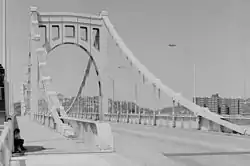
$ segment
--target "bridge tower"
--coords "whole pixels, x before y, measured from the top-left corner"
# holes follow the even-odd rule
[[[101,101],[99,111],[99,120],[103,120],[103,113],[108,112],[108,100],[104,93],[103,72],[107,64],[107,37],[108,33],[104,24],[102,17],[108,13],[103,11],[100,15],[87,15],[71,13],[42,13],[38,12],[36,7],[30,7],[30,32],[31,74],[30,84],[31,86],[31,113],[38,110],[38,100],[40,96],[39,88],[47,83],[51,78],[47,76],[43,76],[43,72],[42,68],[46,65],[46,61],[47,61],[49,57],[49,53],[56,48],[62,45],[66,44],[70,44],[75,45],[81,48],[88,54],[89,58],[89,64],[94,66],[98,79],[99,92],[99,96]],[[44,32],[45,36],[41,36],[40,31]],[[86,77],[88,74],[87,69],[85,72]],[[71,31],[70,35],[65,32]]]

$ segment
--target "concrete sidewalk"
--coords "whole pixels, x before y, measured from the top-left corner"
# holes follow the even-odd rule
[[[92,151],[84,146],[83,142],[78,140],[74,140],[68,139],[48,128],[30,120],[28,117],[18,117],[17,119],[21,131],[21,135],[25,142],[24,146],[29,150],[24,156],[20,157],[13,157],[12,165],[21,165],[20,161],[26,161],[22,165],[31,166],[40,166],[44,165],[48,166],[60,165],[64,166],[69,165],[74,166],[87,165],[91,166],[98,165],[108,166],[123,165],[133,165],[130,161],[114,153],[99,153]]]

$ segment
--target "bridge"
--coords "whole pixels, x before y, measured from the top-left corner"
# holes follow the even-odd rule
[[[35,7],[30,7],[30,46],[28,72],[28,78],[22,88],[22,115],[11,114],[4,124],[1,135],[1,156],[0,160],[2,165],[88,165],[148,165],[192,166],[223,165],[249,165],[249,150],[250,142],[249,137],[248,118],[224,116],[212,112],[207,108],[201,107],[190,101],[163,83],[141,63],[123,41],[109,19],[108,12],[103,11],[98,15],[67,13],[42,13]],[[161,114],[160,108],[144,109],[135,102],[117,101],[108,98],[105,80],[107,76],[104,71],[107,65],[108,51],[107,36],[112,37],[122,56],[138,74],[141,79],[141,83],[151,86],[154,91],[155,98],[159,100],[162,94],[168,95],[172,101],[172,114]],[[58,92],[48,90],[52,78],[45,75],[44,70],[52,50],[67,44],[76,45],[82,49],[88,54],[89,60],[83,78],[76,96],[71,100],[60,99]],[[22,136],[25,140],[25,146],[27,150],[23,156],[17,156],[13,153],[13,132],[14,128],[20,128]],[[98,92],[96,96],[82,96],[92,65],[94,67],[97,78]],[[189,113],[183,114],[177,113],[177,109],[181,109]],[[70,36],[66,31],[71,31]]]

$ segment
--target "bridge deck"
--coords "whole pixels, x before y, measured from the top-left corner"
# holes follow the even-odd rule
[[[118,124],[115,123],[111,124],[115,139],[115,145],[117,153],[139,163],[140,165],[155,166],[163,166],[161,165],[171,166],[233,166],[237,165],[242,166],[249,166],[250,160],[250,138],[245,136],[234,136],[232,135],[228,136],[224,134],[189,130],[174,129],[163,127],[157,127],[140,125],[130,124]]]
[[[123,124],[119,124],[111,123],[112,128],[115,139],[115,143],[116,153],[88,153],[86,148],[76,140],[70,140],[39,124],[31,121],[25,117],[19,117],[18,120],[22,136],[25,140],[25,145],[30,151],[25,156],[27,166],[34,165],[34,166],[43,165],[70,165],[74,166],[83,165],[124,166],[128,165],[132,166],[136,164],[140,165],[157,166],[165,165],[172,166],[208,166],[212,165],[217,166],[233,166],[237,165],[244,166],[248,166],[250,162],[250,137],[234,136],[227,136],[223,134],[209,133],[196,131],[172,129],[163,127],[161,128],[141,125]],[[41,147],[45,148],[42,151]]]
[[[91,166],[98,165],[108,166],[113,165],[122,165],[120,163],[127,165],[132,165],[132,163],[127,163],[130,161],[126,161],[121,157],[113,153],[95,153],[89,149],[84,148],[82,141],[68,139],[57,133],[37,123],[32,121],[27,117],[17,117],[18,124],[21,131],[21,135],[25,142],[25,147],[29,150],[24,156],[19,158],[24,158],[27,166],[38,166],[44,165],[48,166],[60,165],[64,166],[69,165],[74,166],[87,165]],[[18,160],[18,157],[13,157],[12,165],[18,165],[15,160]]]

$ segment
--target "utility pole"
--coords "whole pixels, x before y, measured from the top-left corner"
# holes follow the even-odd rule
[[[246,78],[247,64],[246,66],[247,58],[245,54],[244,58],[245,56],[244,61],[244,99],[246,102],[247,98],[247,78]]]
[[[137,114],[137,106],[138,94],[137,95],[138,91],[138,87],[136,82],[135,84],[135,89],[134,87],[135,95],[135,114]]]
[[[245,102],[247,98],[246,95],[246,78],[244,78],[244,98]],[[244,75],[244,77],[245,77],[245,76]]]
[[[111,113],[113,114],[115,110],[114,109],[115,95],[115,82],[113,78],[112,81],[112,100],[113,98],[112,104]]]
[[[115,110],[114,108],[115,104],[114,105],[115,99],[115,81],[112,77],[108,75],[108,77],[112,82],[112,100],[111,104],[112,102],[111,107],[111,114],[113,114]]]
[[[193,79],[193,101],[196,105],[196,66],[194,63],[193,70],[194,74],[193,72],[194,75],[193,76],[194,81]]]

